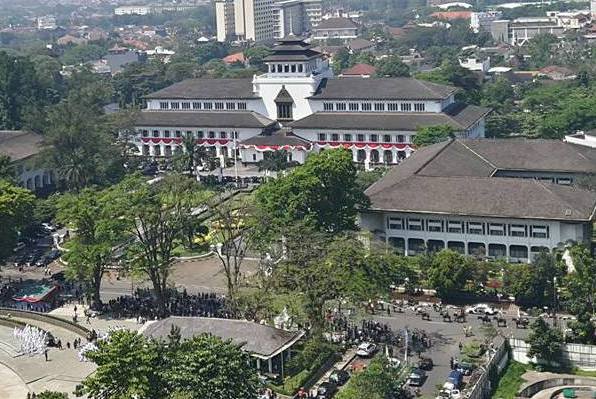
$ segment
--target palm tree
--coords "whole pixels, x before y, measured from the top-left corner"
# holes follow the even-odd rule
[[[190,177],[194,175],[195,166],[198,164],[202,164],[207,155],[204,147],[198,145],[192,133],[188,133],[184,134],[182,142],[184,162],[186,167],[190,174]]]

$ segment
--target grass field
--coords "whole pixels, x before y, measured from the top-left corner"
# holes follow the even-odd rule
[[[514,361],[510,361],[503,375],[500,380],[497,388],[491,399],[511,399],[515,398],[517,392],[524,381],[521,377],[526,371],[530,369],[530,366],[519,363]]]

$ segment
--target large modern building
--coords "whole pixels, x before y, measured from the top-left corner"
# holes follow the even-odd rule
[[[221,42],[232,40],[262,42],[269,41],[291,35],[301,35],[310,30],[321,21],[321,0],[217,0],[215,4],[217,32],[217,40]]]
[[[183,81],[147,96],[147,107],[140,114],[136,124],[138,135],[134,142],[140,154],[148,156],[168,156],[179,146],[184,135],[193,135],[201,146],[205,146],[219,156],[234,157],[234,147],[243,163],[259,162],[269,152],[282,148],[288,151],[293,160],[302,162],[309,152],[341,147],[351,150],[355,161],[368,166],[376,164],[395,164],[408,156],[414,149],[412,142],[418,128],[437,125],[448,125],[453,127],[459,137],[484,137],[484,118],[490,109],[458,103],[455,99],[457,88],[409,78],[334,78],[327,61],[323,55],[298,38],[292,37],[279,41],[270,56],[264,58],[268,71],[251,79],[194,79]]]
[[[527,262],[544,249],[550,250],[570,241],[590,244],[596,208],[596,192],[580,188],[582,179],[596,172],[596,150],[559,141],[514,139],[490,140],[466,140],[456,139],[422,148],[365,191],[371,202],[370,208],[360,214],[361,226],[402,253],[411,255],[448,248],[465,254]]]

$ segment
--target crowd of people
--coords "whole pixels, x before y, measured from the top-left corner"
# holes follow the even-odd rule
[[[401,337],[393,332],[390,326],[387,324],[372,320],[363,320],[359,326],[355,324],[344,315],[340,313],[335,313],[326,319],[330,329],[335,337],[341,337],[341,340],[348,344],[355,344],[361,342],[371,342],[379,344],[399,345]]]
[[[227,309],[225,297],[212,293],[208,293],[188,294],[185,289],[181,292],[173,289],[167,291],[166,298],[167,298],[165,306],[167,315],[174,316],[187,316],[202,317],[225,318],[232,318],[233,314]],[[135,318],[140,321],[143,320],[151,320],[159,317],[159,310],[155,297],[149,289],[137,289],[133,296],[121,296],[104,304],[102,310],[111,314],[116,318]]]

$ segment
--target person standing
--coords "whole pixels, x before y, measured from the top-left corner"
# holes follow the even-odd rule
[[[48,349],[45,349],[44,352],[45,361],[47,362],[48,360]]]

